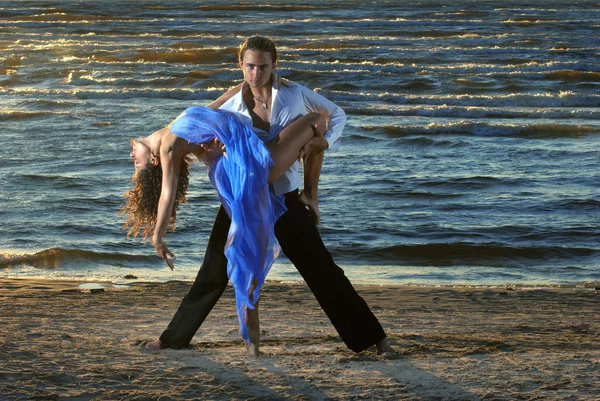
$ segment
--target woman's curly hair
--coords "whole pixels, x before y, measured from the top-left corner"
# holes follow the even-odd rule
[[[162,185],[162,170],[161,166],[150,165],[134,174],[132,178],[132,188],[128,191],[124,193],[125,198],[125,203],[120,212],[127,215],[126,221],[123,227],[128,230],[127,237],[131,236],[136,237],[141,231],[144,241],[152,236],[156,223],[158,208]],[[176,212],[180,204],[188,202],[186,196],[189,184],[189,164],[192,160],[188,157],[184,157],[181,162],[175,199],[172,212],[170,219],[168,229],[175,230]]]

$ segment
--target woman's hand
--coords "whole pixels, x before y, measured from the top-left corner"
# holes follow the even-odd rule
[[[153,247],[154,247],[157,254],[159,256],[163,259],[172,271],[174,270],[174,266],[172,260],[176,260],[176,257],[167,247],[164,243],[160,242],[154,243],[153,241]],[[169,255],[173,259],[171,260],[169,259]]]

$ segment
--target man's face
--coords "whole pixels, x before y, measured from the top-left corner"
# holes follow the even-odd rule
[[[244,75],[244,79],[252,88],[261,88],[267,85],[274,67],[271,56],[269,52],[256,51],[254,50],[248,49],[244,52],[242,61],[240,63],[240,67],[242,70]]]

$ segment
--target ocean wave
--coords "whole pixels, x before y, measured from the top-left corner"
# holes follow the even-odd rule
[[[98,89],[88,88],[66,89],[26,88],[0,88],[0,94],[24,94],[36,96],[72,96],[79,99],[122,99],[159,98],[185,100],[214,100],[216,94],[222,94],[230,87],[215,87],[213,88],[142,88],[136,89],[132,88],[126,89],[117,88],[113,89]]]
[[[526,58],[514,60],[514,54],[511,58],[513,63],[502,62],[492,63],[482,63],[470,62],[468,63],[423,65],[423,70],[432,72],[469,76],[479,75],[483,76],[490,75],[517,75],[537,73],[543,78],[545,73],[551,73],[557,71],[579,71],[600,72],[600,66],[595,64],[578,61],[530,61]],[[482,56],[490,51],[496,52],[499,50],[486,50],[482,48]],[[525,58],[533,50],[529,49],[524,55]],[[519,61],[518,63],[513,61]]]
[[[544,74],[544,78],[553,80],[557,80],[573,82],[596,82],[600,81],[600,72],[596,71],[588,71],[566,70],[557,70],[555,71],[551,71]]]
[[[132,77],[122,76],[118,77],[112,76],[102,76],[102,74],[94,73],[87,73],[80,76],[75,76],[71,72],[64,82],[73,85],[81,86],[92,85],[96,85],[98,84],[132,88],[130,87],[148,86],[157,87],[174,86],[179,84],[178,78],[174,76],[160,76],[152,78],[140,77]]]
[[[92,185],[88,182],[80,177],[74,176],[55,174],[33,174],[25,173],[27,174],[16,175],[15,181],[23,182],[29,185],[36,185],[37,187],[44,186],[51,186],[56,189],[70,189],[86,187],[91,187]]]
[[[568,25],[573,24],[575,25],[580,24],[584,24],[588,25],[594,22],[596,20],[581,19],[575,20],[577,19],[566,20],[562,19],[544,18],[531,16],[529,17],[512,17],[501,22],[504,24],[512,24],[523,25],[525,26],[531,24],[551,24],[554,26],[558,24]]]
[[[7,57],[0,57],[0,66],[4,69],[8,69],[12,68],[19,67],[22,65],[24,57],[20,57],[12,54]]]
[[[600,94],[577,93],[572,91],[565,91],[557,93],[535,93],[531,94],[525,93],[498,94],[484,95],[460,94],[428,95],[414,95],[385,92],[362,92],[340,91],[327,91],[326,96],[333,101],[358,102],[377,101],[388,102],[394,104],[456,106],[497,107],[590,107],[600,107]]]
[[[148,51],[140,50],[123,55],[115,53],[100,53],[93,56],[93,61],[104,62],[142,62],[172,64],[176,63],[197,64],[234,63],[237,57],[237,49],[233,48],[208,48],[210,49],[175,51]]]
[[[338,8],[334,5],[328,4],[320,6],[307,4],[305,5],[300,4],[296,5],[274,4],[253,4],[241,3],[243,4],[225,5],[200,5],[193,8],[205,11],[218,11],[233,12],[237,11],[256,12],[291,12],[295,11],[299,12],[308,11],[312,11],[322,9],[329,9]],[[344,7],[340,5],[339,7]]]
[[[63,10],[65,11],[57,11],[25,16],[18,16],[7,18],[7,21],[11,23],[34,22],[47,22],[49,23],[56,22],[73,23],[71,22],[82,23],[111,22],[138,22],[146,19],[142,17],[118,17],[99,15],[79,15],[71,14],[71,11]]]
[[[500,124],[464,121],[444,123],[431,123],[425,126],[408,125],[388,126],[378,126],[366,125],[361,128],[370,131],[379,131],[390,137],[401,137],[411,135],[441,135],[445,134],[458,135],[499,136],[527,136],[545,138],[557,138],[579,136],[579,135],[600,133],[600,126],[591,126],[568,124],[549,123],[529,124]]]
[[[295,49],[325,50],[328,51],[332,50],[345,49],[363,49],[371,47],[369,44],[363,44],[349,43],[337,42],[333,43],[329,42],[320,42],[312,41],[314,42],[298,44],[293,47]],[[289,47],[288,51],[292,49]]]
[[[438,117],[469,118],[498,118],[513,119],[517,118],[536,119],[585,119],[600,120],[600,109],[596,108],[565,108],[553,107],[549,108],[523,107],[516,108],[510,107],[448,106],[450,105],[442,105],[388,106],[382,107],[378,105],[370,105],[366,107],[347,106],[343,108],[348,115],[383,116],[415,116]]]
[[[6,252],[0,253],[0,269],[7,268],[16,267],[24,265],[40,268],[58,268],[66,264],[73,262],[77,262],[109,264],[122,264],[125,262],[137,264],[144,263],[153,264],[153,258],[149,256],[143,256],[120,253],[104,253],[75,249],[50,248],[34,253],[10,253]]]
[[[41,47],[50,52],[50,54],[42,53],[34,53],[28,56],[29,62],[46,63],[68,63],[70,69],[79,64],[83,70],[89,63],[135,65],[142,64],[150,65],[189,64],[201,65],[210,64],[226,64],[235,67],[237,56],[237,48],[218,48],[192,49],[183,50],[179,49],[172,50],[161,48],[154,50],[147,50],[151,46],[140,45],[143,49],[132,50],[126,53],[109,50],[99,50],[95,48],[86,48],[82,43],[76,42],[72,45],[81,48],[76,54],[49,59],[48,56],[56,56],[51,52],[55,48],[60,48],[60,44],[47,45],[48,49],[43,45],[30,45],[36,50]],[[50,77],[57,75],[57,70],[42,70],[40,71],[32,71],[31,74],[46,74]],[[18,65],[10,65],[10,67],[18,67]],[[41,78],[45,75],[36,75]]]
[[[568,210],[576,211],[580,213],[598,213],[600,216],[600,201],[592,199],[570,199],[566,200],[558,200],[550,202],[545,206],[554,210],[559,209],[563,211]]]
[[[471,266],[522,267],[526,264],[537,263],[564,265],[571,265],[588,261],[600,261],[600,250],[580,247],[546,246],[513,246],[496,243],[431,243],[430,244],[396,245],[378,248],[372,247],[365,247],[358,244],[339,250],[340,256],[348,259],[371,260],[375,262],[388,262],[392,261],[396,264],[403,264],[421,266]]]
[[[147,74],[132,75],[128,73],[112,73],[108,74],[101,72],[71,72],[63,82],[63,83],[78,87],[82,87],[96,85],[101,85],[105,87],[124,88],[130,89],[139,88],[155,89],[174,88],[195,88],[203,84],[205,80],[215,76],[215,72],[210,70],[196,71],[185,73],[165,73],[158,71],[150,76]],[[226,81],[224,78],[221,82],[226,85]]]
[[[76,102],[69,100],[63,100],[41,99],[36,99],[36,100],[29,102],[23,104],[28,104],[34,107],[49,108],[56,108],[60,109],[71,108],[77,106],[89,106],[86,104],[81,104],[80,102]]]
[[[519,187],[529,182],[529,180],[517,178],[513,178],[489,176],[475,176],[439,179],[435,178],[429,178],[422,180],[414,179],[415,184],[425,188],[433,188],[438,189],[443,188],[452,190],[462,194],[465,191],[484,190],[492,187],[503,186],[512,186]],[[454,196],[457,194],[451,191],[450,195]],[[466,206],[460,205],[464,208]]]
[[[16,110],[0,110],[0,121],[7,121],[28,119],[32,119],[40,117],[45,117],[49,115],[56,114],[48,111],[38,111]]]

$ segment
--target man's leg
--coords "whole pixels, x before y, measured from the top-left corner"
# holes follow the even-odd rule
[[[333,259],[325,247],[317,230],[304,206],[298,199],[297,190],[286,195],[286,203],[288,210],[278,221],[275,226],[275,233],[284,253],[295,265],[343,340],[350,349],[357,353],[377,344],[379,353],[382,345],[387,345],[386,335],[382,327],[365,302],[357,293],[345,275],[342,269],[334,263]]]
[[[228,283],[227,270],[227,260],[224,254],[224,247],[227,240],[227,236],[231,222],[225,211],[221,205],[217,214],[209,240],[203,263],[191,288],[181,303],[172,320],[159,339],[161,348],[172,348],[177,349],[187,346],[224,291]]]

